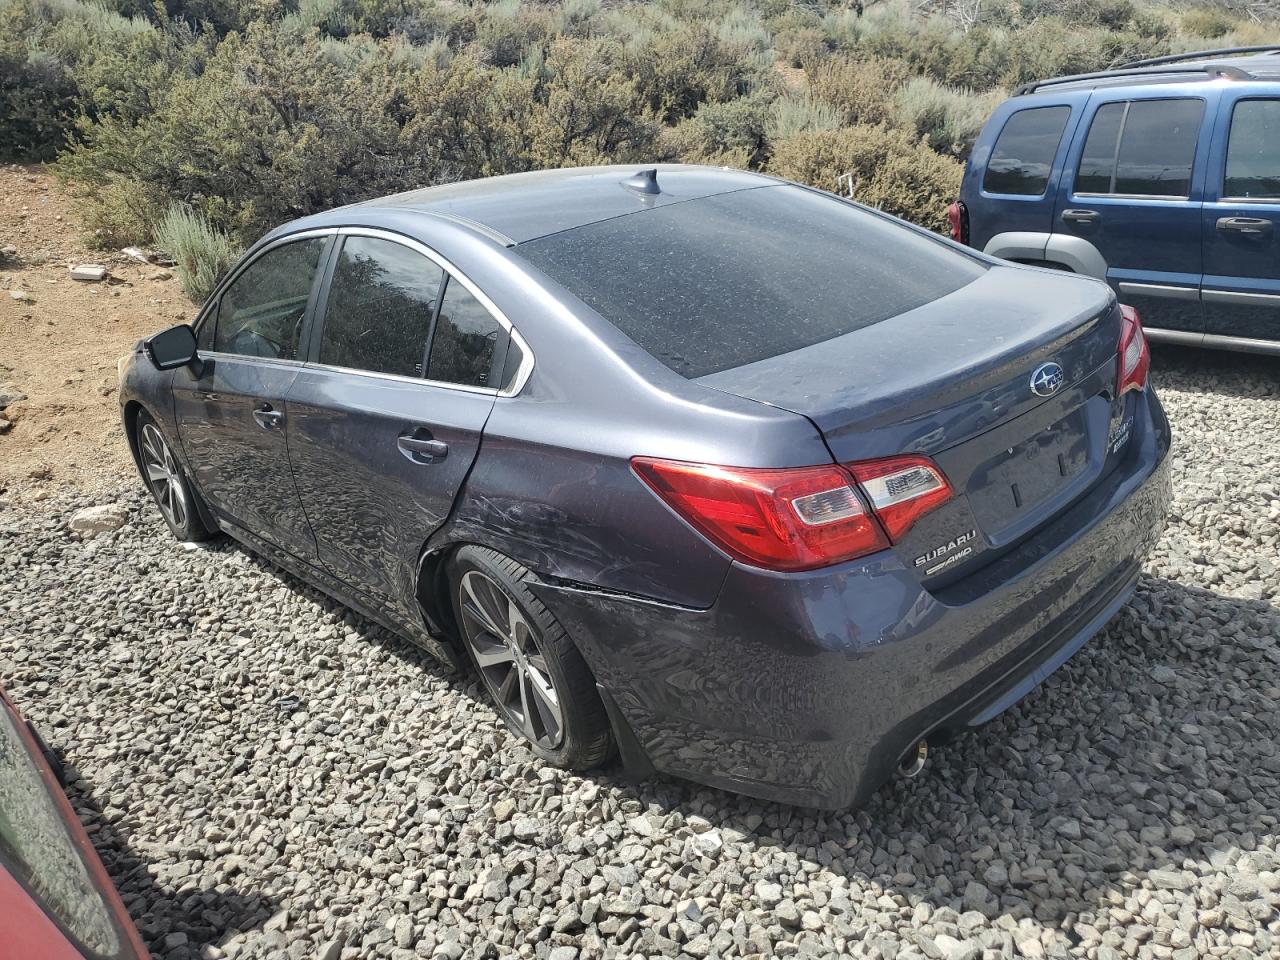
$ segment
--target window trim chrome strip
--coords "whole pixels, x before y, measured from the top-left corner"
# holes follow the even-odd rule
[[[1158,298],[1192,301],[1200,300],[1201,296],[1199,288],[1173,285],[1149,284],[1140,282],[1120,281],[1118,284],[1120,292]]]

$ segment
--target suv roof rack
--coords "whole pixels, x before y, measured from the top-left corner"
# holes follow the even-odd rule
[[[1279,44],[1262,45],[1222,48],[1177,54],[1139,60],[1123,64],[1121,69],[1155,66],[1221,56],[1232,56],[1242,54],[1280,53],[1280,43]]]
[[[1086,83],[1093,81],[1121,80],[1127,77],[1149,77],[1153,79],[1173,78],[1179,75],[1202,74],[1206,77],[1221,77],[1234,80],[1248,80],[1256,78],[1240,61],[1199,63],[1187,62],[1207,58],[1240,55],[1280,54],[1280,44],[1229,48],[1185,53],[1136,61],[1110,70],[1056,77],[1024,84],[1014,89],[1013,96],[1026,95],[1045,88],[1062,84]],[[1273,60],[1268,66],[1277,66]]]

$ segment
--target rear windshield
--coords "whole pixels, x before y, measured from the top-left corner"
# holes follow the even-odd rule
[[[942,243],[826,195],[781,184],[736,192],[613,218],[517,245],[515,250],[554,281],[560,283],[674,371],[691,379],[786,353],[871,325],[951,293],[980,276],[986,267]]]

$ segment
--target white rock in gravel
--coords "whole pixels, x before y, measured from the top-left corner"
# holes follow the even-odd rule
[[[70,268],[70,274],[72,279],[90,282],[99,282],[105,280],[108,274],[107,267],[95,264],[82,264]]]
[[[13,300],[24,303],[35,303],[35,297],[28,291],[20,289],[10,290],[10,295]]]
[[[127,511],[122,505],[113,503],[87,507],[76,511],[68,521],[71,529],[79,532],[93,534],[118,530],[127,522]]]
[[[150,262],[150,258],[147,253],[138,247],[134,246],[123,247],[120,252],[127,257],[140,263],[146,264]]]

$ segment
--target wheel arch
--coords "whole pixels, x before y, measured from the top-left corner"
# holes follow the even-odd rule
[[[997,234],[990,239],[982,252],[1008,260],[1060,269],[1105,282],[1108,268],[1105,259],[1095,245],[1086,239],[1065,234],[1032,232],[1009,232]]]

